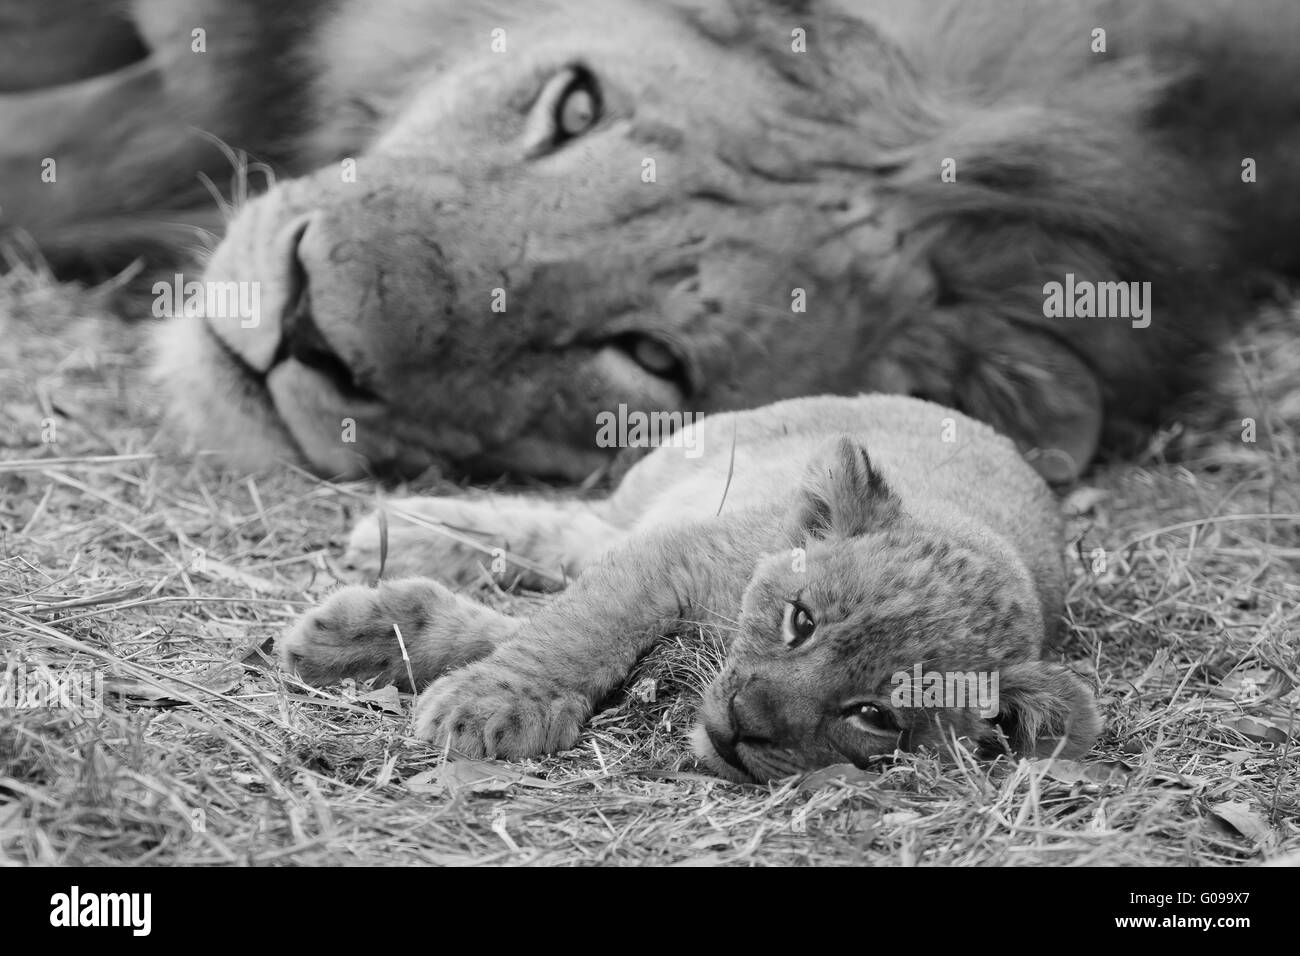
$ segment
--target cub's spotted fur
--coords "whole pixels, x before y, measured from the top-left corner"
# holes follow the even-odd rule
[[[699,756],[724,776],[765,779],[844,760],[861,763],[899,748],[943,747],[958,739],[977,747],[1056,747],[1073,756],[1089,749],[1099,729],[1091,693],[1066,667],[1040,661],[1040,649],[1060,624],[1063,594],[1059,520],[1053,497],[1008,439],[956,412],[918,399],[875,395],[795,399],[751,411],[713,416],[691,427],[698,458],[662,446],[634,465],[612,496],[590,504],[503,496],[417,499],[404,503],[410,511],[518,548],[531,563],[576,575],[575,582],[529,619],[510,618],[419,577],[344,589],[302,619],[281,643],[282,662],[309,681],[323,683],[347,677],[408,683],[393,625],[401,629],[419,688],[417,727],[423,737],[466,754],[517,757],[570,747],[595,706],[620,685],[640,655],[682,622],[712,622],[729,638],[729,656],[707,692],[694,742]],[[997,674],[997,710],[983,717],[974,706],[899,706],[892,691],[919,666],[922,671]],[[393,536],[393,560],[400,569],[466,581],[483,554],[429,530],[409,529]],[[377,530],[372,518],[355,531],[349,556],[356,568],[373,570]]]

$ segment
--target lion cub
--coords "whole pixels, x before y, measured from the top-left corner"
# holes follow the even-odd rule
[[[705,763],[732,779],[769,779],[838,762],[861,763],[899,749],[967,745],[1082,754],[1100,729],[1090,690],[1065,667],[1039,661],[1040,647],[1059,624],[1064,589],[1059,515],[1049,490],[1007,439],[966,416],[926,401],[896,396],[803,398],[704,419],[679,447],[660,446],[632,467],[611,497],[592,503],[509,497],[409,499],[407,510],[506,545],[536,565],[577,576],[575,581],[528,620],[504,616],[424,578],[345,588],[297,622],[281,645],[282,664],[315,684],[348,676],[409,683],[394,628],[401,630],[420,695],[415,718],[419,735],[464,754],[518,757],[569,748],[596,705],[617,688],[653,642],[686,622],[715,623],[730,641],[726,663],[706,693],[693,743]],[[485,555],[427,530],[405,529],[392,537],[393,558],[403,571],[422,571],[465,582]],[[372,570],[378,530],[372,517],[354,532],[349,558],[360,571]]]

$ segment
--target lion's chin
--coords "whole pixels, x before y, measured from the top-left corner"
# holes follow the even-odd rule
[[[328,390],[303,375],[297,383],[277,382],[278,391],[291,393],[293,400],[282,406],[271,383],[256,376],[236,359],[199,317],[173,318],[162,324],[155,335],[154,373],[170,399],[168,414],[202,450],[215,452],[226,462],[245,469],[262,469],[279,460],[305,465],[321,475],[352,478],[366,473],[364,462],[358,454],[347,452],[356,446],[345,441],[356,429],[349,414],[331,415],[326,420],[340,423],[333,442],[318,437],[319,421],[308,428],[281,414],[281,408],[312,408],[310,413],[320,417]]]
[[[285,459],[303,461],[294,439],[275,414],[263,385],[237,364],[207,330],[201,318],[173,318],[160,325],[154,336],[154,377],[170,399],[169,416],[204,449],[219,452],[225,459],[247,467],[264,467],[271,462]]]
[[[458,429],[455,423],[396,413],[391,407],[375,399],[344,398],[324,376],[291,360],[280,364],[263,380],[240,362],[199,317],[175,318],[160,325],[155,336],[155,375],[170,400],[169,415],[203,450],[215,452],[237,468],[261,469],[276,461],[291,461],[326,477],[349,479],[369,476],[390,479],[414,478],[433,467],[472,477],[497,478],[508,472],[577,482],[608,464],[609,455],[597,449],[570,447],[541,434],[525,434],[487,452],[478,437]]]

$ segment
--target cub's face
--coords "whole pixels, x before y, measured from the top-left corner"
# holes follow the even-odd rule
[[[1090,691],[1065,668],[1037,661],[1045,627],[1038,596],[1025,570],[994,543],[958,540],[941,529],[921,526],[904,514],[865,458],[845,443],[831,487],[798,518],[793,539],[800,547],[762,560],[745,592],[738,628],[723,670],[706,692],[694,741],[699,755],[718,772],[735,779],[769,779],[846,761],[860,766],[897,750],[946,749],[961,741],[979,752],[1053,750],[1062,738],[1064,755],[1086,752],[1099,729]]]

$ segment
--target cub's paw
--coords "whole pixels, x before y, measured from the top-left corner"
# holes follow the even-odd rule
[[[352,585],[333,594],[323,605],[305,614],[278,643],[277,650],[282,668],[298,674],[307,683],[322,685],[348,678],[365,681],[375,676],[411,691],[406,666],[393,624],[400,628],[409,651],[414,657],[414,647],[428,643],[428,631],[439,610],[457,602],[454,595],[438,583],[423,578],[383,583],[378,589]]]
[[[386,576],[428,575],[455,584],[469,584],[479,581],[482,567],[491,563],[491,554],[406,520],[399,514],[389,513],[387,524],[387,553],[383,569]],[[381,539],[379,513],[372,512],[360,520],[351,531],[340,566],[345,575],[358,581],[373,582],[378,578],[381,567]],[[398,509],[446,526],[457,533],[472,538],[480,537],[474,530],[472,510],[463,503],[450,498],[401,499]]]
[[[439,747],[447,747],[465,756],[517,758],[556,752],[573,746],[591,712],[591,705],[584,696],[519,672],[508,665],[488,659],[468,666],[437,680],[418,700],[415,713],[415,733]]]

